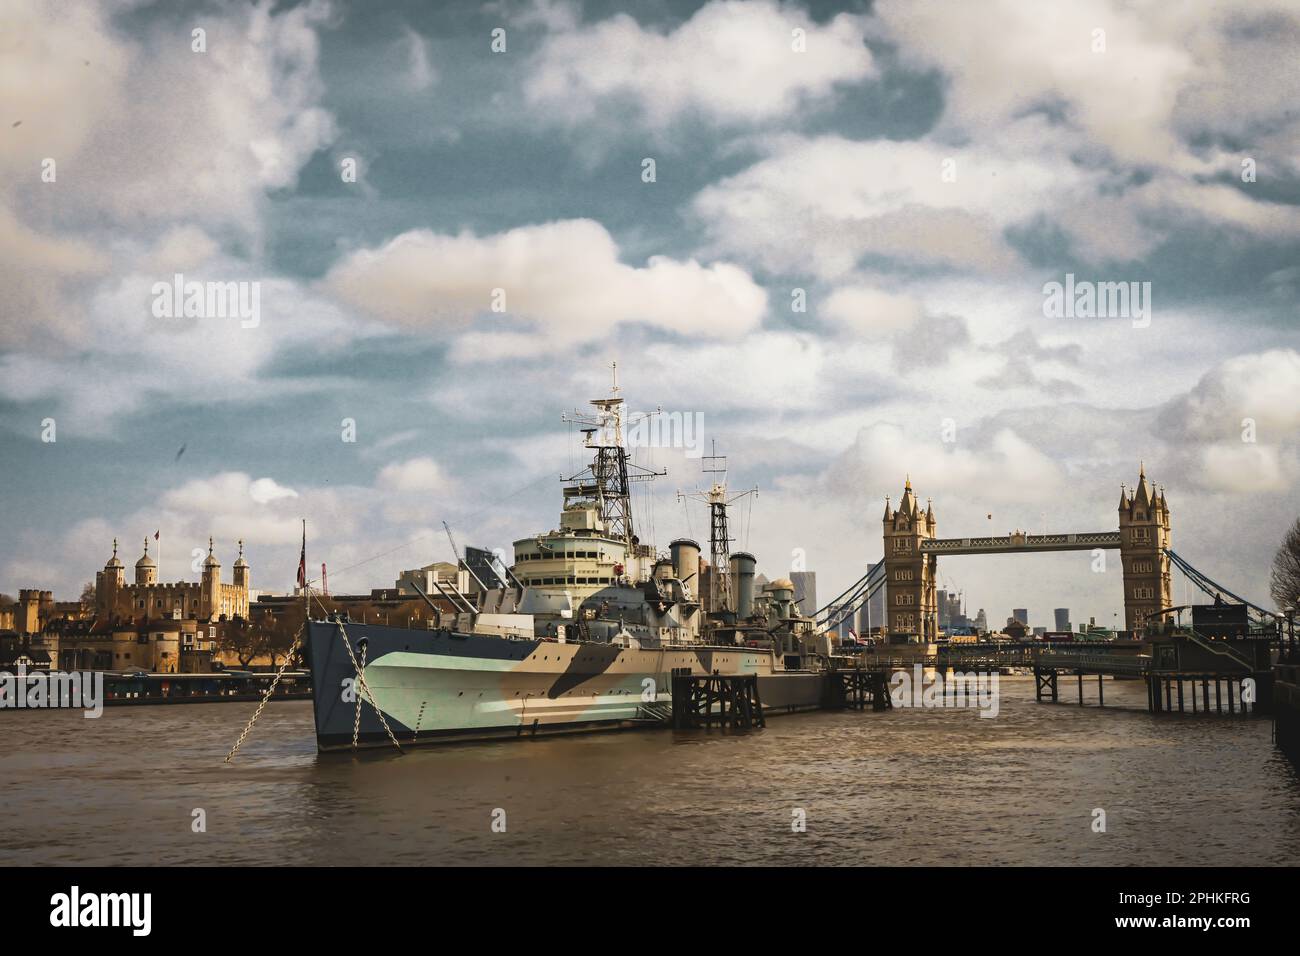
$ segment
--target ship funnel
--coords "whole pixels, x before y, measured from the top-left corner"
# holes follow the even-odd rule
[[[754,584],[756,560],[752,554],[745,552],[738,552],[731,555],[730,564],[733,603],[738,619],[742,620],[752,617],[754,604]]]
[[[700,545],[695,540],[683,538],[671,541],[670,546],[671,557],[676,577],[687,585],[691,594],[698,596],[701,592],[699,576],[700,554]]]

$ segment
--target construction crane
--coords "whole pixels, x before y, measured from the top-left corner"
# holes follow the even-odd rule
[[[442,523],[451,546],[455,557],[457,558],[457,563],[459,564],[461,560],[461,555],[448,523],[444,520]]]

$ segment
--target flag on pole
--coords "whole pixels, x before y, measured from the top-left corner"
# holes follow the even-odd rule
[[[156,541],[160,539],[160,530],[156,530],[154,536]]]
[[[297,583],[300,588],[306,586],[307,580],[306,575],[305,536],[305,519],[303,519],[303,525],[302,548],[300,555],[300,561],[298,569]]]

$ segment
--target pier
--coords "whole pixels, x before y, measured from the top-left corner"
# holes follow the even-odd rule
[[[687,668],[677,668],[672,672],[672,724],[674,729],[711,728],[716,723],[719,727],[733,729],[751,729],[766,726],[756,675],[695,675]]]
[[[883,668],[864,669],[860,667],[829,670],[825,675],[826,696],[823,701],[823,709],[847,709],[880,711],[890,709],[893,705],[888,686],[888,672]]]
[[[778,688],[781,681],[820,680],[819,700],[798,708],[765,708],[762,702],[759,679],[756,675],[698,675],[683,667],[672,673],[671,714],[646,710],[647,716],[654,717],[678,730],[720,727],[731,729],[751,729],[765,727],[767,714],[811,709],[832,710],[842,709],[882,711],[892,707],[886,670],[882,668],[868,669],[858,666],[830,668],[820,674],[792,673],[765,677],[769,688]]]
[[[1104,678],[1143,680],[1148,686],[1148,710],[1152,713],[1188,713],[1271,714],[1275,673],[1271,663],[1272,651],[1280,645],[1277,627],[1267,626],[1231,636],[1210,637],[1190,628],[1180,628],[1169,625],[1140,640],[1108,642],[1000,642],[936,645],[932,651],[918,646],[884,647],[862,652],[862,666],[886,673],[919,665],[940,672],[1028,670],[1034,675],[1036,701],[1056,703],[1061,699],[1060,677],[1076,677],[1078,704],[1084,703],[1084,677],[1098,678],[1098,703],[1104,707]]]
[[[1300,767],[1300,643],[1295,632],[1295,623],[1292,619],[1286,636],[1281,643],[1277,662],[1274,667],[1274,680],[1272,691],[1274,741],[1279,749],[1296,765]]]

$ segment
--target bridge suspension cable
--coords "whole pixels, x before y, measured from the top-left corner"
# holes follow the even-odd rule
[[[861,579],[861,585],[844,601],[828,605],[825,620],[820,626],[824,629],[829,629],[837,626],[850,615],[856,612],[879,588],[885,581],[883,562]]]
[[[839,610],[832,615],[833,620],[828,620],[823,626],[824,630],[830,630],[837,627],[845,620],[860,609],[880,588],[886,582],[883,575],[868,583],[867,591],[859,597],[842,606]]]
[[[1219,584],[1197,569],[1171,549],[1163,549],[1165,553],[1186,577],[1201,590],[1211,597],[1219,597],[1226,596],[1264,616],[1276,619],[1277,615],[1237,595]]]
[[[847,598],[833,602],[824,609],[822,614],[818,615],[819,619],[823,618],[827,619],[840,614],[847,607],[855,607],[858,600],[863,593],[872,583],[872,578],[863,578],[861,584]]]
[[[812,616],[819,619],[826,612],[840,603],[851,591],[856,595],[867,582],[866,580],[879,572],[883,574],[883,560],[852,584],[844,591],[825,605],[817,609]]]

